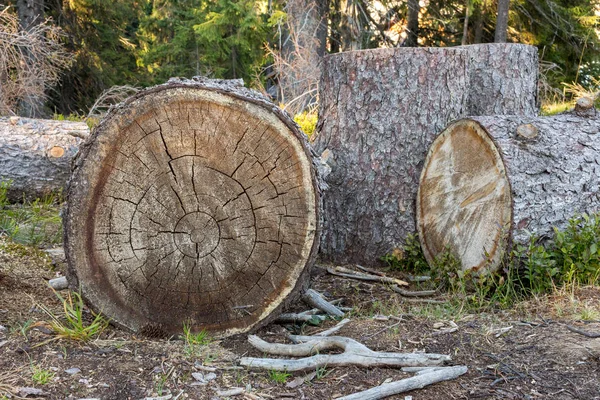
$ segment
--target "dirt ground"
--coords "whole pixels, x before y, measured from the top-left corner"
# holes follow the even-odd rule
[[[46,322],[50,319],[41,306],[47,307],[56,315],[61,315],[61,304],[45,282],[65,271],[60,258],[54,260],[41,251],[0,242],[0,398],[38,397],[52,399],[139,399],[172,395],[172,399],[219,399],[216,391],[245,386],[250,394],[244,398],[283,399],[332,399],[411,375],[395,369],[346,367],[328,368],[296,387],[289,387],[291,382],[300,383],[304,373],[291,374],[285,383],[277,383],[268,372],[246,370],[238,366],[240,356],[264,356],[247,344],[247,336],[242,335],[190,349],[182,339],[147,340],[112,327],[107,328],[97,339],[86,343],[56,340]],[[455,380],[441,383],[390,398],[438,399],[600,399],[600,338],[590,338],[568,330],[567,324],[589,332],[600,332],[600,290],[588,288],[560,296],[537,299],[508,312],[467,312],[453,306],[407,303],[383,285],[360,282],[332,276],[317,267],[312,279],[312,287],[330,298],[344,298],[342,306],[353,307],[348,316],[351,320],[338,334],[359,340],[373,350],[411,352],[422,351],[452,355],[452,364],[468,366],[468,373]],[[271,324],[256,333],[267,341],[285,342],[287,332],[311,334],[335,325],[336,321],[327,321],[321,326],[286,326]],[[440,329],[451,327],[453,322],[459,327],[454,333],[440,333]],[[42,391],[30,395],[22,388],[34,388]],[[298,311],[309,308],[299,303]],[[211,376],[206,366],[216,369]],[[204,381],[196,379],[201,373]]]

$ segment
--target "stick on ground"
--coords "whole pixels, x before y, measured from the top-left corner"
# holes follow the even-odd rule
[[[291,335],[289,339],[299,344],[291,344],[269,343],[254,335],[249,335],[248,340],[251,345],[263,352],[270,354],[297,357],[306,357],[299,359],[278,359],[242,357],[239,363],[243,366],[259,369],[265,369],[290,372],[294,371],[311,370],[326,366],[330,367],[354,365],[364,367],[388,366],[392,367],[415,366],[439,366],[450,360],[450,356],[440,354],[377,352],[371,350],[364,345],[352,339],[344,337],[335,337],[305,336]],[[338,354],[323,354],[324,350],[341,349],[345,352]]]
[[[428,371],[424,371],[412,377],[389,383],[383,384],[368,390],[356,393],[351,395],[338,398],[338,400],[378,400],[383,398],[412,390],[419,389],[429,385],[443,381],[454,379],[466,373],[468,368],[465,366],[454,366],[435,369]]]
[[[324,299],[319,293],[312,289],[308,289],[303,296],[303,300],[310,305],[319,309],[320,309],[329,315],[333,317],[342,317],[345,315],[343,311]]]

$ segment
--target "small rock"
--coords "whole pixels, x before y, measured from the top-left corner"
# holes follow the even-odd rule
[[[64,371],[66,373],[70,375],[73,375],[81,372],[82,371],[78,368],[74,367],[75,368],[70,368]]]
[[[216,379],[217,377],[217,375],[215,373],[211,372],[204,376],[204,378],[206,381],[210,381]]]
[[[30,395],[35,396],[46,396],[47,394],[40,389],[29,387],[20,387],[18,390],[19,395],[23,397],[26,397]]]
[[[442,322],[437,322],[433,324],[433,328],[435,329],[439,329],[445,326],[446,325]]]
[[[192,372],[192,376],[195,380],[200,381],[205,381],[204,376],[203,374],[198,372],[194,372],[193,374]]]
[[[5,326],[1,325],[0,326],[0,332],[6,332],[8,330]]]

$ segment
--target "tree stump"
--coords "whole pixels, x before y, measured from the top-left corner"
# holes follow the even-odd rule
[[[324,260],[339,264],[356,263],[367,265],[377,264],[379,258],[402,244],[406,236],[415,232],[415,204],[419,178],[427,150],[439,132],[452,120],[478,113],[492,113],[530,115],[535,112],[537,92],[537,54],[534,46],[494,44],[448,48],[398,48],[338,53],[324,58],[322,82],[320,88],[320,106],[315,148],[331,167],[331,173],[324,179],[329,187],[324,196],[324,219],[321,255]],[[520,96],[519,101],[502,96]],[[513,64],[519,61],[518,70]]]
[[[319,194],[312,158],[304,135],[288,116],[259,94],[227,81],[190,81],[172,80],[167,84],[146,90],[129,99],[105,118],[82,149],[67,192],[68,204],[65,215],[65,244],[71,287],[80,287],[85,299],[117,324],[136,332],[155,335],[180,332],[185,322],[195,330],[204,329],[220,336],[244,332],[267,322],[284,303],[291,300],[307,282],[309,267],[313,264],[318,246]]]
[[[572,113],[547,117],[532,118],[513,116],[470,117],[451,124],[433,143],[427,156],[421,177],[417,202],[417,224],[424,254],[430,263],[441,253],[448,250],[459,259],[464,270],[470,269],[480,273],[497,270],[503,257],[509,250],[512,242],[526,243],[531,233],[543,237],[552,237],[553,227],[564,228],[575,213],[598,211],[600,183],[600,117],[583,118]]]
[[[11,118],[0,118],[0,181],[12,181],[8,194],[9,200],[14,201],[31,200],[63,190],[70,175],[72,159],[78,151],[79,146],[89,134],[89,129],[85,122],[77,122],[9,117]]]
[[[470,54],[469,81],[469,95],[467,101],[467,115],[481,116],[488,115],[518,115],[537,116],[539,111],[538,102],[538,48],[529,45],[508,43],[489,43],[461,46]]]

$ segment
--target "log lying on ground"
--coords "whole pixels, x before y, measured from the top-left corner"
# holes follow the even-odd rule
[[[89,129],[85,122],[77,122],[9,117],[11,118],[0,118],[0,181],[12,181],[8,194],[9,200],[14,201],[30,200],[63,190],[70,175],[71,169],[71,161],[77,152],[80,145],[89,134]]]
[[[464,270],[492,271],[497,269],[511,242],[525,243],[529,238],[529,232],[542,237],[552,237],[553,227],[564,228],[573,214],[598,211],[600,183],[599,167],[600,155],[600,116],[586,118],[571,113],[547,117],[531,118],[515,116],[474,117],[451,124],[436,140],[430,148],[421,177],[417,205],[417,223],[423,251],[429,263],[447,249],[459,259]]]
[[[451,360],[448,355],[424,353],[406,353],[378,352],[371,350],[364,345],[350,338],[331,336],[307,336],[291,335],[290,339],[299,344],[291,344],[269,343],[254,335],[249,335],[248,340],[251,345],[263,352],[276,355],[303,357],[299,359],[280,359],[241,357],[240,365],[252,368],[292,372],[293,371],[314,370],[321,367],[329,367],[355,365],[363,367],[370,367],[439,366]],[[324,354],[322,352],[333,349],[341,349],[344,353],[336,354]]]
[[[65,243],[71,287],[80,287],[83,295],[96,310],[100,310],[117,324],[137,332],[158,335],[181,331],[184,321],[194,330],[204,329],[218,336],[243,332],[275,318],[281,305],[292,300],[306,286],[309,268],[314,262],[318,245],[319,193],[311,154],[304,135],[290,117],[257,93],[225,81],[173,81],[138,93],[107,115],[83,147],[67,192],[67,207],[64,219]]]
[[[537,59],[535,48],[521,45],[497,44],[454,48],[403,48],[345,52],[325,57],[320,95],[320,116],[315,143],[316,150],[329,164],[331,171],[325,179],[329,188],[324,195],[324,221],[321,255],[323,260],[336,264],[357,263],[372,266],[382,256],[401,245],[407,234],[415,232],[415,202],[420,173],[427,150],[437,135],[450,121],[478,112],[510,113],[528,115],[536,108],[537,80]],[[520,97],[523,101],[493,100],[505,92]],[[522,75],[505,57],[511,61],[519,59]],[[468,100],[481,102],[482,108],[468,107]]]

